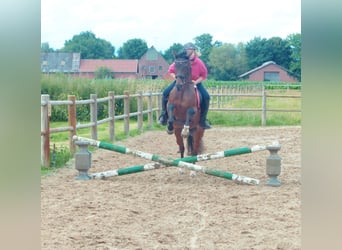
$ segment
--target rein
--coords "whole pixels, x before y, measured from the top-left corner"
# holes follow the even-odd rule
[[[177,73],[175,76],[176,80],[178,79],[181,81],[176,83],[178,85],[182,85],[191,83],[193,82],[187,82],[185,81],[186,79],[185,75],[179,74]],[[175,62],[175,64],[188,64],[189,62],[189,60],[187,59],[181,59],[180,61],[178,58]]]

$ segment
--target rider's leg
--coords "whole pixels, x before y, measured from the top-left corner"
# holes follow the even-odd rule
[[[202,102],[201,103],[201,108],[200,125],[201,127],[206,129],[210,129],[211,127],[207,122],[206,120],[209,107],[210,101],[210,96],[209,94],[204,87],[202,83],[198,83],[200,84],[197,84],[197,88],[200,92],[203,98]]]
[[[158,120],[158,123],[165,126],[167,123],[168,116],[167,113],[167,107],[168,97],[171,91],[175,85],[176,81],[174,81],[168,86],[167,86],[163,92],[162,101],[162,112]]]

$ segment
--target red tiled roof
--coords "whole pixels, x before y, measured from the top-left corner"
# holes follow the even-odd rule
[[[252,73],[257,71],[261,69],[270,65],[275,65],[275,66],[280,68],[287,72],[289,72],[288,70],[284,68],[272,61],[269,61],[262,64],[262,65],[251,70],[247,72],[240,75],[239,76],[240,78],[251,74]]]
[[[79,72],[95,72],[97,71],[99,67],[104,67],[109,68],[112,72],[129,73],[137,73],[138,69],[138,60],[136,59],[81,59],[80,64]]]

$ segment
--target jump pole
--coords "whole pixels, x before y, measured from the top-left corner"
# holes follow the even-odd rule
[[[186,162],[194,163],[198,161],[203,161],[221,158],[250,153],[267,150],[267,146],[260,145],[256,145],[251,147],[244,147],[227,150],[221,151],[214,153],[202,154],[200,155],[181,158],[175,160],[180,160]],[[93,179],[104,179],[109,177],[122,175],[151,170],[158,169],[162,167],[162,165],[155,163],[151,163],[151,164],[132,166],[124,168],[120,168],[116,170],[111,170],[92,174],[89,176]]]
[[[213,153],[203,154],[195,156],[190,156],[182,158],[177,159],[185,162],[189,162],[193,163],[199,161],[203,161],[228,157],[244,154],[253,153],[255,152],[267,150],[267,146],[263,145],[254,145],[256,146],[248,147],[243,147],[232,149],[221,151],[220,151]]]
[[[93,179],[103,179],[114,176],[118,176],[123,175],[140,172],[149,170],[158,169],[164,166],[158,163],[149,163],[149,164],[133,166],[124,168],[120,168],[116,170],[113,170],[102,172],[91,174],[90,173],[90,178]]]
[[[80,140],[81,141],[88,141],[90,145],[100,148],[125,154],[129,154],[164,164],[170,166],[175,166],[185,168],[210,175],[223,178],[229,179],[231,180],[248,184],[254,184],[258,185],[260,181],[252,178],[239,175],[224,171],[212,169],[209,169],[203,166],[192,164],[193,163],[183,161],[184,158],[173,159],[171,158],[166,158],[156,154],[151,154],[136,150],[133,150],[123,146],[112,144],[91,139],[77,136],[72,136],[74,141]]]

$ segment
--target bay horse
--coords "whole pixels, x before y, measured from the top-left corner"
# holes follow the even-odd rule
[[[204,134],[204,129],[199,126],[200,115],[199,94],[192,81],[191,76],[191,67],[190,60],[185,51],[180,52],[182,53],[174,53],[175,61],[175,73],[176,83],[169,96],[167,106],[167,110],[169,118],[168,121],[167,131],[170,135],[174,132],[179,149],[179,153],[183,159],[185,150],[184,143],[184,139],[187,139],[187,155],[197,155],[201,153],[202,149],[202,138]]]

